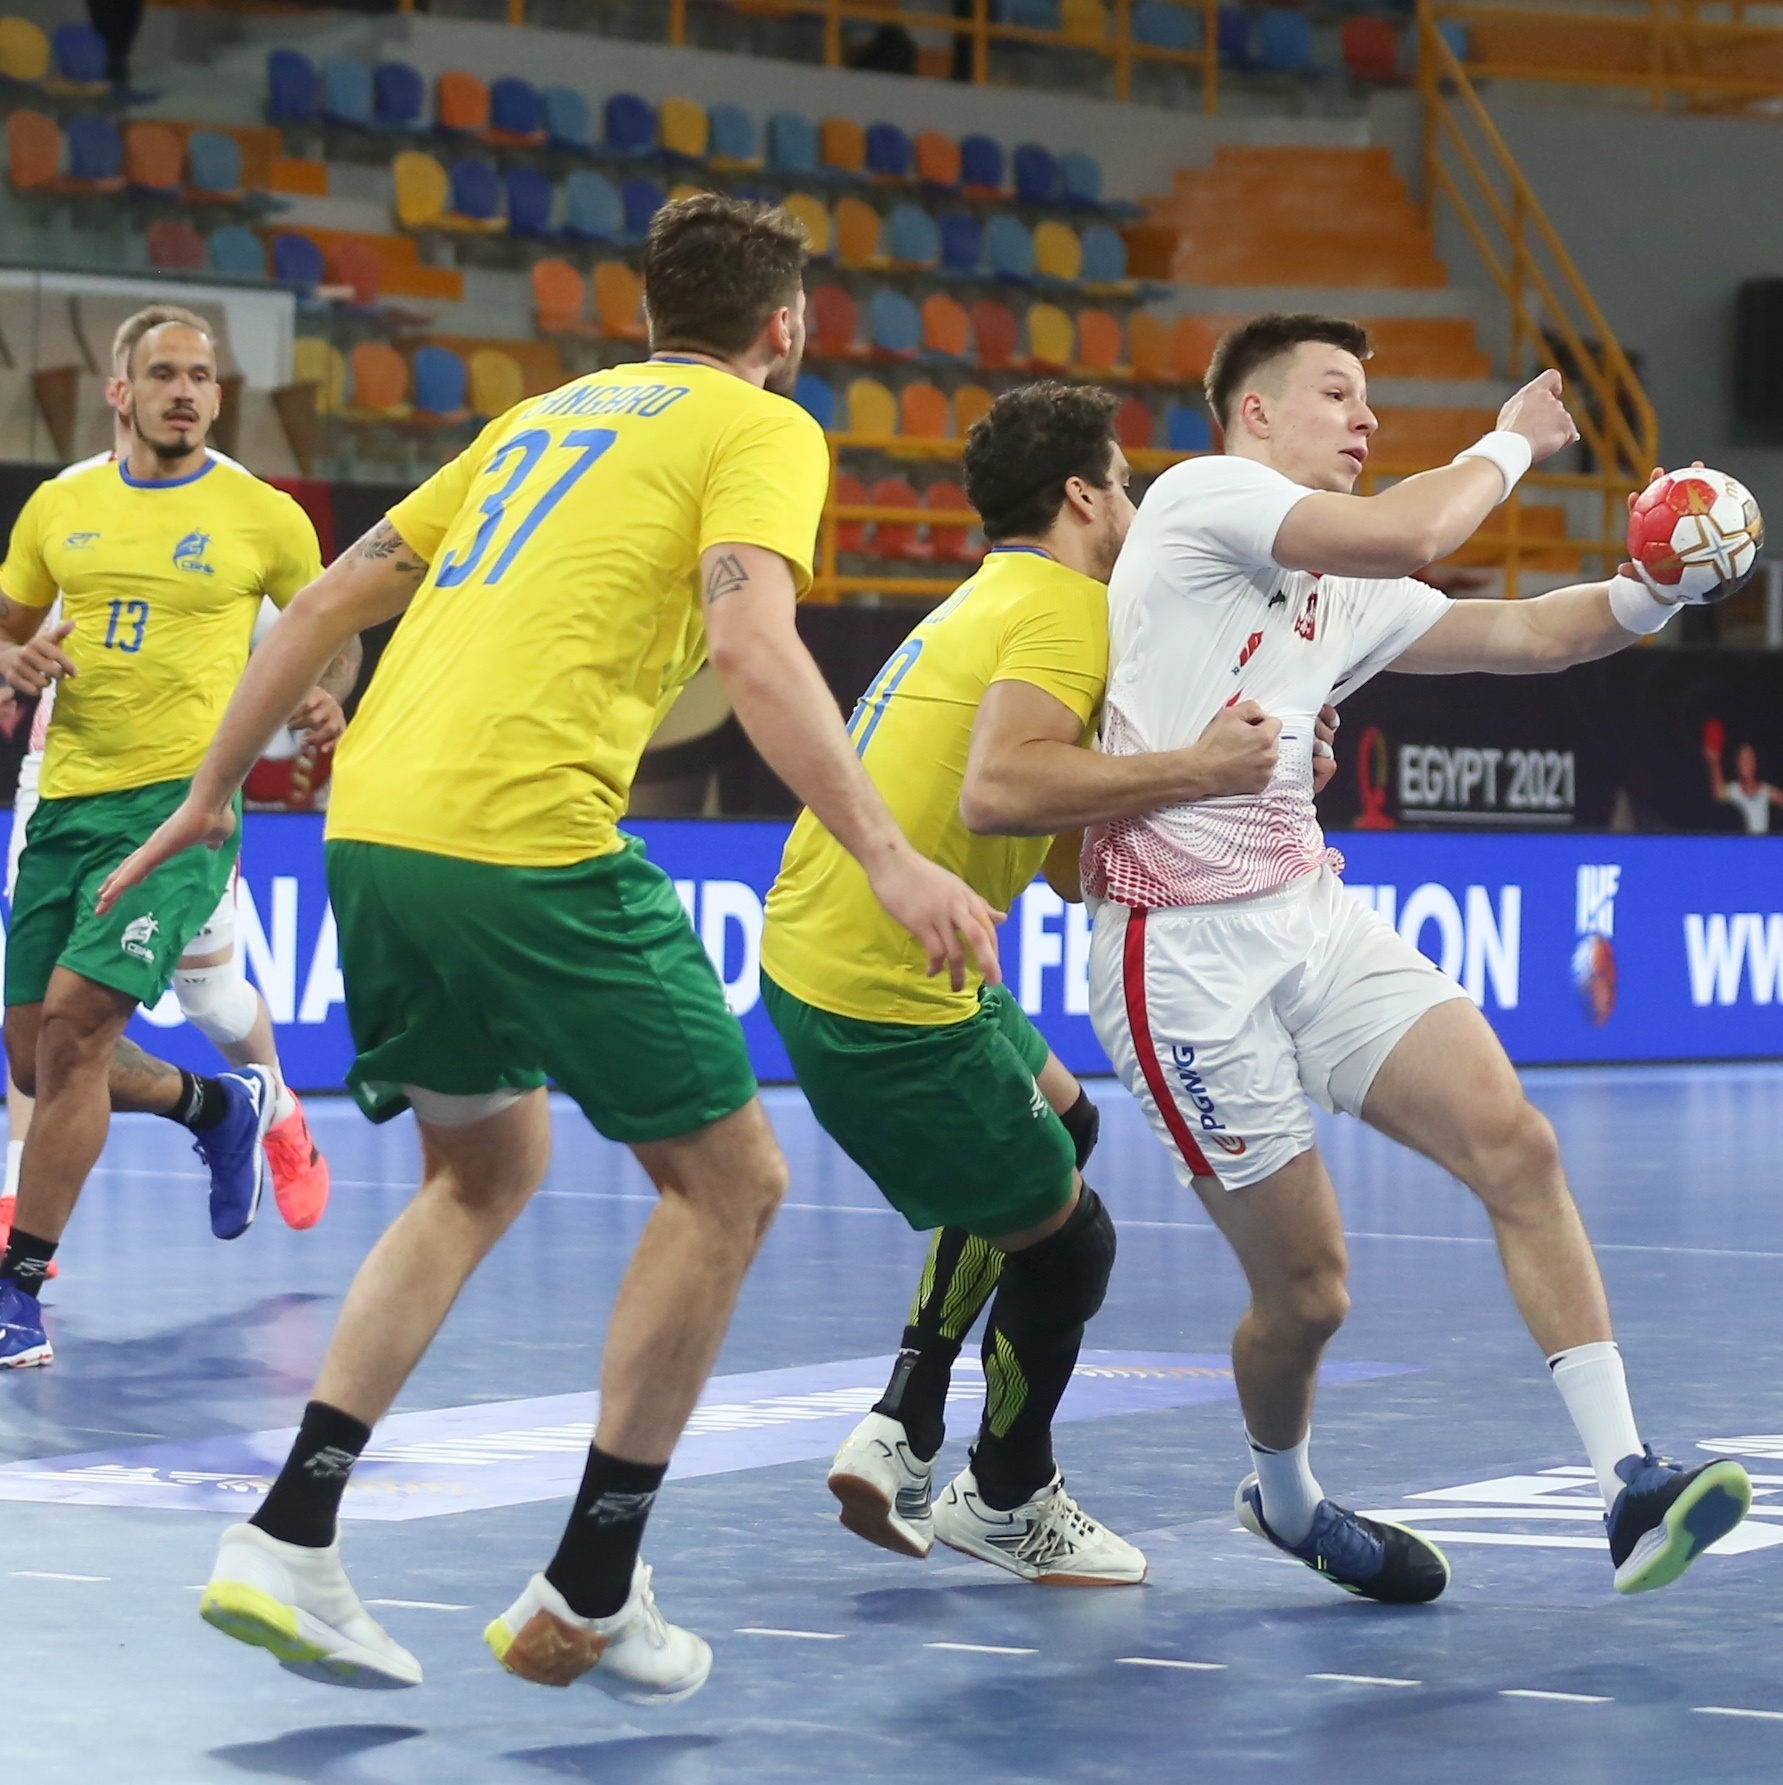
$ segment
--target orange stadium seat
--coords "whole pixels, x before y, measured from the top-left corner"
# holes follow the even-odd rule
[[[575,331],[584,323],[587,298],[586,284],[579,270],[565,261],[549,258],[536,262],[530,271],[536,324],[540,331],[546,333]]]
[[[954,394],[954,415],[957,434],[963,438],[972,425],[988,412],[994,400],[993,393],[981,385],[969,383],[958,387]]]
[[[1172,359],[1175,372],[1179,379],[1199,381],[1206,373],[1219,333],[1207,319],[1195,316],[1182,316],[1177,319],[1172,331]]]
[[[594,308],[603,334],[610,338],[642,341],[647,337],[641,314],[643,291],[642,278],[628,265],[619,261],[603,261],[594,268],[592,283]]]
[[[1152,412],[1144,402],[1132,395],[1123,399],[1116,411],[1115,422],[1116,437],[1124,450],[1144,449],[1151,446],[1155,424]]]
[[[408,365],[400,352],[386,342],[364,341],[353,348],[350,359],[355,404],[360,408],[381,414],[393,414],[405,411],[409,385]]]
[[[436,123],[441,129],[464,134],[481,134],[489,128],[490,100],[487,86],[476,74],[462,70],[446,70],[439,75],[436,92]]]
[[[184,142],[179,134],[165,125],[147,122],[130,124],[125,132],[125,173],[127,184],[140,190],[161,193],[177,193],[182,186],[184,163]]]
[[[858,554],[866,550],[869,523],[859,519],[839,521],[837,527],[837,547],[839,551]],[[837,475],[834,483],[835,501],[840,506],[866,506],[869,494],[861,481],[849,474]]]
[[[934,293],[924,299],[921,307],[922,327],[922,343],[925,350],[961,359],[969,357],[971,352],[971,319],[969,313],[958,301],[944,293]]]
[[[1009,307],[996,300],[985,299],[975,302],[969,309],[980,366],[990,370],[1008,368],[1014,363],[1019,349],[1020,325]]]
[[[923,130],[915,139],[915,168],[918,179],[926,184],[951,189],[959,186],[962,172],[961,153],[957,141],[941,130]]]
[[[326,275],[329,283],[351,287],[353,303],[365,307],[375,306],[380,300],[383,277],[383,260],[375,248],[366,240],[345,236],[336,239],[325,248]]]
[[[887,558],[909,558],[921,555],[917,525],[911,522],[881,520],[876,524],[875,555]],[[875,506],[893,508],[915,508],[920,506],[919,494],[906,479],[889,477],[877,481],[872,487],[871,500]]]
[[[38,112],[22,109],[11,112],[5,120],[10,182],[16,191],[44,190],[55,181],[59,169],[62,146],[62,134],[54,120]]]
[[[1079,363],[1094,370],[1109,371],[1121,366],[1123,346],[1121,325],[1117,317],[1105,309],[1090,307],[1080,312],[1077,319]]]
[[[811,315],[810,331],[817,353],[831,357],[853,357],[860,351],[856,341],[859,324],[858,306],[852,295],[843,287],[835,285],[820,285],[811,291],[808,302]]]
[[[1144,310],[1131,313],[1128,324],[1128,341],[1132,375],[1135,379],[1147,381],[1167,381],[1175,378],[1175,371],[1170,328],[1161,319]]]
[[[971,561],[977,555],[970,546],[969,525],[943,526],[930,522],[929,533],[931,550],[936,559],[957,562]],[[973,511],[965,490],[958,482],[944,480],[930,485],[925,493],[925,506],[932,510],[951,513],[960,511],[970,520]]]
[[[945,438],[950,431],[951,413],[947,397],[938,387],[925,381],[918,381],[903,387],[899,400],[902,433],[909,437],[935,439]]]
[[[1074,331],[1071,316],[1052,304],[1038,303],[1030,307],[1027,318],[1030,360],[1037,365],[1053,368],[1069,367],[1074,361]]]
[[[846,196],[838,200],[834,213],[836,256],[842,266],[861,267],[871,264],[878,256],[882,223],[878,212],[863,200]]]
[[[871,438],[884,439],[894,437],[897,431],[899,415],[897,401],[890,389],[877,380],[861,378],[851,381],[847,391],[848,428],[850,433]]]
[[[821,165],[834,171],[846,173],[860,173],[864,170],[866,154],[865,129],[854,120],[840,117],[827,117],[821,121],[819,129],[819,157]]]

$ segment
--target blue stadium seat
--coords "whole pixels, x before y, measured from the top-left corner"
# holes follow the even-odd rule
[[[1207,418],[1201,411],[1178,404],[1170,406],[1165,413],[1166,446],[1168,450],[1178,452],[1204,452],[1211,449],[1211,429]]]
[[[451,185],[451,209],[459,215],[481,221],[497,220],[502,214],[503,184],[493,166],[481,158],[466,158],[454,162],[449,170]]]
[[[311,122],[316,116],[318,97],[318,76],[314,65],[306,55],[290,49],[273,49],[267,55],[267,121],[273,124]]]
[[[346,126],[368,127],[373,121],[373,85],[371,73],[362,62],[347,57],[329,57],[321,65],[321,115],[327,123]]]
[[[1004,23],[1031,29],[1056,31],[1061,28],[1061,0],[1006,0],[1004,11]]]
[[[604,175],[590,170],[578,170],[570,174],[565,183],[566,222],[565,233],[579,239],[608,242],[616,241],[623,232],[624,212],[618,191]]]
[[[739,104],[721,103],[708,108],[709,135],[708,157],[715,160],[753,161],[758,153],[756,128],[748,113]]]
[[[1050,151],[1036,143],[1025,143],[1016,148],[1013,158],[1017,202],[1030,205],[1046,205],[1058,203],[1063,193],[1059,164]]]
[[[998,276],[1023,280],[1032,278],[1034,271],[1034,247],[1031,233],[1018,217],[1006,212],[991,215],[985,230],[985,253],[990,271]]]
[[[1261,68],[1271,72],[1301,74],[1311,71],[1313,54],[1313,26],[1305,14],[1289,8],[1271,8],[1262,12],[1258,19],[1256,37],[1256,60]]]
[[[666,192],[657,181],[646,179],[629,179],[621,182],[620,191],[624,230],[627,236],[641,239],[647,231],[651,220],[666,202]]]
[[[123,163],[123,145],[121,135],[114,121],[106,116],[82,115],[70,119],[66,131],[69,177],[79,181],[107,181],[116,179],[121,175]]]
[[[452,415],[464,410],[468,386],[468,375],[464,361],[453,351],[435,346],[424,346],[416,349],[413,360],[414,408],[434,414]]]
[[[798,377],[792,399],[806,410],[826,432],[834,428],[836,412],[836,399],[834,391],[826,381],[807,371]]]
[[[1136,42],[1158,49],[1190,50],[1200,47],[1199,15],[1187,7],[1169,0],[1136,0],[1131,13],[1130,32]]]
[[[272,276],[281,282],[310,286],[322,284],[325,270],[322,250],[309,237],[292,233],[281,233],[274,238],[272,245]]]
[[[1005,158],[1001,145],[990,137],[980,134],[970,134],[960,140],[962,167],[961,182],[964,187],[1002,191],[1005,181]]]
[[[654,147],[656,135],[655,109],[637,94],[622,92],[609,96],[604,109],[604,141],[607,149],[626,154],[646,154]]]
[[[406,62],[392,59],[380,62],[373,70],[373,113],[376,124],[389,129],[414,130],[420,127],[426,101],[426,85],[418,69]]]
[[[895,262],[933,267],[941,260],[942,238],[940,229],[933,218],[918,205],[906,203],[894,207],[885,220],[881,238],[881,251]]]
[[[592,138],[592,121],[587,99],[575,89],[559,86],[544,89],[542,96],[546,132],[550,146],[561,149],[580,150],[590,147]]]
[[[56,73],[63,81],[83,85],[101,85],[107,81],[107,52],[104,42],[90,24],[69,23],[56,27],[51,39],[53,65]]]
[[[870,174],[899,179],[909,178],[914,160],[914,146],[908,134],[894,123],[878,122],[868,126],[866,133],[866,168]]]
[[[1091,154],[1073,149],[1059,156],[1058,163],[1064,199],[1072,203],[1087,206],[1095,206],[1101,203],[1103,176],[1099,162]]]
[[[1464,22],[1454,19],[1438,21],[1438,31],[1458,61],[1465,61],[1468,54],[1468,32]],[[1415,49],[1411,61],[1415,66],[1416,58]]]
[[[519,77],[505,75],[490,84],[490,123],[493,130],[518,138],[534,138],[544,129],[544,109],[541,94],[532,83]]]
[[[1251,47],[1253,18],[1248,10],[1233,6],[1223,6],[1219,8],[1217,38],[1219,61],[1224,66],[1239,70],[1247,70],[1253,67]]]
[[[1079,275],[1080,279],[1088,283],[1111,284],[1124,280],[1127,275],[1127,254],[1125,242],[1117,231],[1105,224],[1092,223],[1081,231],[1082,260]]]
[[[526,166],[512,166],[505,173],[508,225],[511,235],[526,237],[542,237],[551,234],[551,218],[555,194],[549,178],[538,169]]]
[[[776,112],[768,120],[768,168],[779,173],[805,175],[816,173],[818,165],[818,135],[815,125],[803,115],[791,112]]]
[[[867,324],[868,339],[875,350],[902,356],[916,354],[921,338],[921,316],[916,304],[902,292],[887,288],[874,290],[868,305]]]
[[[205,192],[234,193],[242,187],[243,161],[241,149],[235,138],[221,131],[193,130],[187,140],[187,167],[189,184]]]
[[[220,227],[212,233],[207,242],[207,256],[210,269],[219,274],[234,277],[264,278],[266,274],[266,254],[262,242],[252,230],[238,225]]]
[[[960,273],[971,273],[979,268],[983,255],[983,232],[976,218],[969,213],[954,212],[943,215],[939,221],[941,241],[941,263],[947,270]]]

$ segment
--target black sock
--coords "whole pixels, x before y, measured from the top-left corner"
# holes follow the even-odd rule
[[[181,1092],[179,1102],[170,1110],[158,1113],[194,1132],[205,1132],[219,1125],[227,1112],[227,1095],[217,1078],[196,1075],[180,1068]]]
[[[311,1401],[306,1406],[296,1440],[264,1503],[248,1521],[276,1539],[307,1547],[325,1548],[334,1540],[339,1506],[353,1467],[369,1440],[372,1428],[326,1403]]]
[[[49,1266],[57,1250],[58,1242],[44,1240],[15,1227],[11,1229],[3,1260],[0,1264],[0,1280],[8,1279],[17,1282],[21,1290],[35,1297],[39,1294]]]
[[[902,1422],[915,1455],[927,1462],[938,1454],[945,1437],[944,1415],[952,1368],[965,1337],[997,1283],[1005,1255],[986,1242],[957,1229],[943,1228],[935,1233],[896,1362],[887,1389],[871,1411]]]
[[[591,1444],[581,1486],[557,1552],[543,1573],[579,1617],[602,1618],[617,1612],[628,1599],[644,1527],[668,1465],[636,1463],[613,1457]]]

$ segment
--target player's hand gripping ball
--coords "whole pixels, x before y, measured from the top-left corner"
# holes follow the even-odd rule
[[[1699,605],[1714,604],[1735,593],[1752,574],[1764,539],[1763,519],[1752,495],[1732,476],[1699,465],[1657,476],[1631,503],[1627,535],[1628,553],[1643,581],[1661,601]]]

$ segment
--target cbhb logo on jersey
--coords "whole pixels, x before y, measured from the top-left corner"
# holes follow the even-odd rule
[[[65,549],[72,551],[91,550],[101,538],[100,532],[75,532],[66,536],[63,543]]]
[[[152,915],[146,914],[133,919],[125,926],[120,939],[120,946],[122,950],[143,961],[152,963],[154,958],[150,943],[159,930],[158,920]]]
[[[214,574],[214,566],[206,560],[206,554],[211,543],[211,535],[201,532],[193,532],[181,539],[174,549],[173,560],[175,567],[190,572],[208,575]]]
[[[1621,866],[1613,864],[1582,864],[1577,868],[1575,931],[1579,939],[1571,958],[1571,975],[1589,1021],[1596,1027],[1602,1027],[1614,1012],[1617,996],[1617,964],[1613,944],[1615,899],[1619,889]]]

